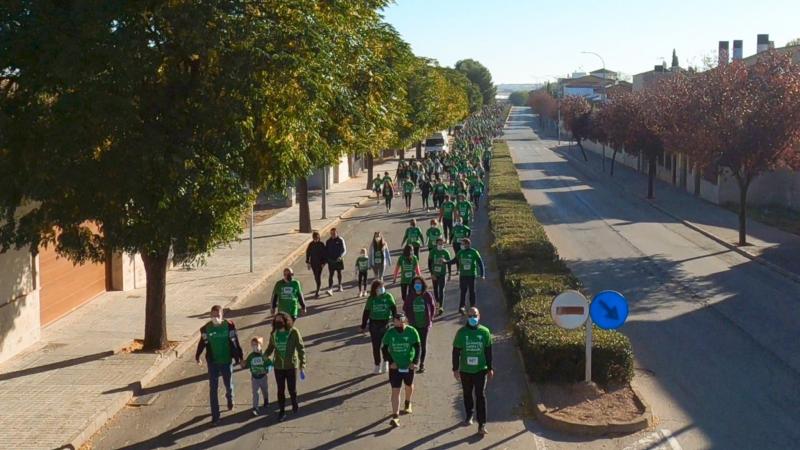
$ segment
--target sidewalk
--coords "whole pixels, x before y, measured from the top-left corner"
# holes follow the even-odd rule
[[[724,208],[701,199],[678,187],[657,179],[654,191],[655,199],[647,201],[655,208],[711,239],[796,281],[800,282],[800,258],[796,258],[800,251],[800,236],[795,235],[753,220],[747,221],[747,238],[749,245],[744,247],[738,247],[738,215]],[[585,163],[576,145],[571,150],[566,143],[559,147],[555,140],[541,137],[543,143],[571,160],[582,170],[590,170],[597,176],[601,176],[615,184],[627,193],[644,199],[647,189],[648,176],[617,162],[614,177],[602,172],[602,156],[589,150],[585,151],[589,161]],[[606,163],[608,168],[610,163],[610,158]]]
[[[304,251],[311,235],[297,233],[299,209],[296,205],[254,226],[254,273],[249,272],[249,236],[246,230],[241,240],[219,249],[209,258],[206,265],[193,271],[171,270],[167,278],[167,313],[168,339],[180,342],[175,350],[163,355],[124,352],[134,339],[143,337],[145,289],[122,292],[107,292],[71,314],[42,330],[42,339],[30,349],[0,365],[0,403],[3,407],[0,417],[0,447],[12,449],[33,448],[79,447],[130,401],[138,387],[147,385],[182,353],[194,350],[198,333],[212,305],[219,304],[228,307],[245,298],[275,273]],[[366,170],[362,175],[333,186],[328,190],[327,219],[321,221],[321,198],[314,196],[310,208],[313,228],[322,231],[336,225],[342,217],[355,209],[371,192],[363,189],[366,183]],[[394,172],[397,161],[392,160],[375,166],[375,173]]]

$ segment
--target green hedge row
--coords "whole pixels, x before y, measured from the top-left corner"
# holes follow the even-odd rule
[[[494,238],[494,244],[506,299],[509,303],[515,336],[521,349],[529,377],[536,382],[575,382],[583,380],[585,367],[584,329],[568,331],[555,326],[550,316],[550,307],[553,297],[568,289],[580,289],[580,284],[563,261],[559,258],[557,250],[549,240],[542,226],[535,217],[521,190],[519,180],[506,143],[499,141],[495,144],[489,186],[489,215]],[[629,339],[622,334],[593,327],[593,381],[604,384],[628,383],[633,377],[633,353]]]

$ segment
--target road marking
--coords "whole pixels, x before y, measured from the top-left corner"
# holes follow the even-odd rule
[[[666,429],[661,429],[647,435],[631,445],[626,446],[623,450],[682,450],[682,448],[676,439],[672,436],[670,431]]]
[[[675,437],[672,436],[670,431],[666,429],[661,429],[660,431],[661,433],[664,437],[671,448],[673,450],[682,450],[682,448]]]

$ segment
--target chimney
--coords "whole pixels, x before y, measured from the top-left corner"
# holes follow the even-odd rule
[[[769,48],[769,35],[767,34],[758,34],[757,37],[757,53],[761,53],[768,50]]]
[[[720,66],[727,64],[729,61],[729,41],[719,41],[718,62]]]
[[[733,60],[742,60],[743,58],[743,41],[741,40],[734,40],[733,43]]]

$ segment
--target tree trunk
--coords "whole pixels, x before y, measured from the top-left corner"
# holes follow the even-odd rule
[[[374,156],[369,152],[366,156],[367,172],[367,176],[366,189],[371,189],[372,185],[374,170]]]
[[[747,245],[747,227],[746,223],[747,215],[747,196],[750,182],[748,181],[739,181],[740,196],[739,217],[739,245],[743,246]]]
[[[606,146],[604,145],[602,145],[602,170],[605,174],[606,158]]]
[[[422,143],[421,141],[417,141],[416,146],[416,158],[418,159],[422,159]]]
[[[154,256],[144,252],[141,256],[146,274],[146,306],[143,350],[152,351],[166,348],[167,344],[166,311],[166,275],[168,264],[169,249],[165,249]]]
[[[656,158],[651,156],[648,160],[648,192],[647,199],[654,199],[654,184],[656,172]]]
[[[701,181],[700,168],[698,164],[694,164],[694,172],[693,176],[694,180],[694,184],[693,195],[697,197],[701,196],[700,195],[700,187]]]
[[[297,200],[299,207],[299,229],[300,233],[309,233],[312,231],[311,224],[308,189],[308,181],[306,177],[298,179],[297,186]]]
[[[402,147],[399,151],[399,158],[400,160],[404,160],[405,158],[405,149],[403,148]]]
[[[588,158],[584,148],[582,144],[582,140],[580,139],[576,139],[577,146],[580,148],[581,152],[585,162],[588,162]]]
[[[617,154],[617,149],[615,148],[612,154],[612,157],[610,169],[610,175],[613,176],[614,174],[615,163],[615,159]]]

